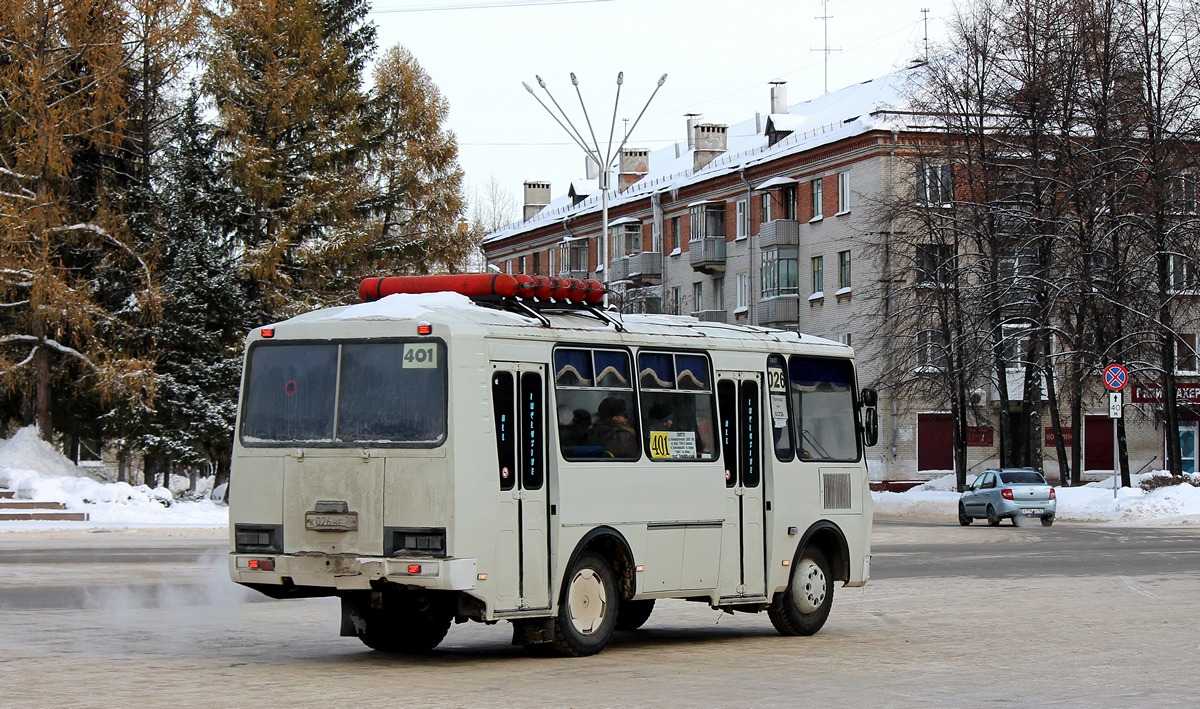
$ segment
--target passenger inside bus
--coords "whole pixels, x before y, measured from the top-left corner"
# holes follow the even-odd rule
[[[636,430],[628,422],[627,404],[623,399],[613,396],[605,399],[599,404],[598,419],[592,428],[591,442],[596,445],[603,446],[609,455],[615,458],[633,459],[639,457],[640,447]]]
[[[567,423],[560,425],[560,445],[565,448],[588,445],[591,434],[592,424],[592,414],[586,409],[576,409],[572,412],[568,409],[564,412],[571,417]]]

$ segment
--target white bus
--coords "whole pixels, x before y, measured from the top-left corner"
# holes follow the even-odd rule
[[[836,582],[859,587],[869,580],[872,515],[864,448],[876,438],[875,391],[858,388],[851,348],[793,332],[704,322],[682,316],[618,315],[592,306],[596,290],[520,292],[491,276],[386,278],[363,288],[373,298],[392,290],[430,291],[450,285],[461,292],[392,294],[370,302],[315,311],[250,333],[246,350],[230,488],[231,577],[273,598],[339,596],[342,606],[341,634],[387,652],[423,652],[438,646],[453,622],[511,622],[514,642],[576,657],[601,652],[616,630],[634,630],[647,621],[658,598],[697,600],[724,611],[764,612],[784,635],[812,635],[827,621]]]

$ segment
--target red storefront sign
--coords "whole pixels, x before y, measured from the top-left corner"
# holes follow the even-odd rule
[[[1044,447],[1049,448],[1056,447],[1056,442],[1054,434],[1054,430],[1051,426],[1044,429]],[[1063,440],[1063,446],[1068,447],[1073,446],[1073,429],[1069,427],[1065,427],[1061,429]]]
[[[993,429],[989,426],[974,426],[967,428],[966,437],[966,445],[972,447],[990,447],[994,445],[993,440]]]
[[[1132,388],[1131,402],[1136,403],[1161,403],[1163,399],[1162,387],[1137,385]],[[1200,384],[1194,383],[1182,383],[1176,385],[1176,398],[1178,403],[1200,403]]]

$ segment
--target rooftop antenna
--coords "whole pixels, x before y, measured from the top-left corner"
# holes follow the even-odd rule
[[[929,58],[929,47],[928,24],[928,16],[930,11],[929,8],[922,8],[921,11],[924,17],[924,59],[927,64]]]
[[[814,18],[823,21],[824,41],[824,46],[821,48],[814,48],[810,51],[819,51],[824,53],[824,89],[823,93],[828,93],[828,76],[829,54],[836,51],[841,51],[841,48],[833,48],[829,47],[828,36],[828,20],[832,18],[827,11],[828,0],[821,0],[823,14]]]

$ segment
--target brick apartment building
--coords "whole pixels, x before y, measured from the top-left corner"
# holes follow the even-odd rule
[[[524,219],[487,236],[483,246],[487,262],[505,272],[595,278],[609,283],[612,305],[624,312],[655,312],[690,315],[701,320],[792,329],[852,345],[859,354],[859,378],[864,385],[880,386],[889,353],[882,309],[879,245],[896,226],[881,222],[879,204],[899,198],[927,197],[940,188],[936,177],[915,175],[914,158],[930,134],[911,124],[902,92],[916,69],[910,68],[788,106],[783,83],[771,84],[769,110],[735,125],[712,124],[689,115],[684,140],[660,150],[626,149],[621,155],[609,197],[608,260],[601,258],[601,199],[594,179],[575,182],[556,198],[547,182],[524,183]],[[926,402],[884,398],[880,401],[880,443],[867,454],[873,479],[930,478],[953,469],[950,413]],[[969,472],[998,464],[995,424],[999,414],[993,385],[983,384],[971,394],[984,416],[968,438]],[[1084,466],[1088,478],[1113,469],[1112,431],[1103,400],[1098,396],[1083,425]],[[1131,470],[1162,466],[1162,432],[1127,423]],[[1045,465],[1048,475],[1058,474],[1052,440],[1047,432]]]

